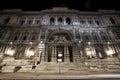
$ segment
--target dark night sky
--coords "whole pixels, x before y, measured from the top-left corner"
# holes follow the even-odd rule
[[[39,11],[44,9],[51,8],[54,6],[59,6],[57,7],[63,6],[67,6],[68,8],[75,9],[83,11],[83,10],[86,11],[95,11],[99,9],[111,9],[120,10],[120,7],[119,0],[14,0],[16,1],[8,0],[1,0],[0,3],[0,10],[5,9],[20,9],[30,11]]]

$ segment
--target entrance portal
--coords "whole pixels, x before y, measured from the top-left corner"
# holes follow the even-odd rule
[[[56,62],[61,59],[61,62],[67,62],[65,61],[72,62],[73,62],[73,43],[70,37],[65,33],[56,33],[52,35],[49,39],[46,45],[47,49],[46,52],[47,56],[46,57],[48,62],[52,62],[55,61]]]

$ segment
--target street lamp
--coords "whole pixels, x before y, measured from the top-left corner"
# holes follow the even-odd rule
[[[60,52],[58,55],[58,59],[57,60],[59,64],[59,75],[61,73],[61,69],[60,64],[63,60],[62,61],[62,56],[63,56]]]

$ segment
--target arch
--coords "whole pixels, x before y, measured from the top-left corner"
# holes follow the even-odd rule
[[[55,24],[55,19],[56,18],[52,17],[50,19],[50,25],[51,25]]]
[[[4,24],[6,24],[10,21],[10,17],[7,17],[4,22]]]
[[[66,22],[69,26],[71,23],[71,18],[67,17],[66,20]]]
[[[100,39],[97,33],[98,32],[92,32],[91,34],[94,41],[96,41],[96,42],[100,41]]]
[[[46,59],[46,61],[51,62],[53,58],[54,59],[58,60],[59,58],[58,59],[58,54],[62,54],[63,55],[62,58],[62,62],[64,62],[65,55],[66,56],[68,57],[66,58],[69,58],[70,62],[73,62],[73,49],[74,41],[73,43],[74,39],[73,41],[74,37],[72,31],[64,30],[66,29],[59,29],[61,28],[57,29],[51,30],[53,29],[48,30],[48,32],[46,38],[46,45],[47,49],[46,54],[47,54]],[[67,49],[67,53],[65,52]],[[69,56],[67,56],[68,55],[69,53]]]
[[[66,29],[59,29],[61,28],[53,30],[48,30],[48,34],[47,32],[46,36],[47,34],[46,39],[47,41],[51,40],[49,39],[53,37],[52,36],[56,34],[56,35],[59,34],[57,35],[61,34],[65,34],[69,36],[68,37],[71,39],[69,40],[73,40],[74,39],[74,35],[73,35],[72,31],[64,30]]]
[[[109,41],[108,37],[105,32],[101,31],[100,34],[103,41]]]
[[[36,40],[38,36],[37,37],[37,32],[32,32],[31,35],[30,40],[32,41]]]
[[[58,20],[58,22],[62,23],[63,22],[63,18],[61,17],[59,17]]]
[[[111,23],[114,24],[115,24],[115,20],[112,18],[110,18]]]
[[[35,52],[35,48],[33,47],[29,47],[26,52],[26,56],[29,57],[34,56]]]
[[[83,34],[83,40],[86,42],[90,41],[90,36],[88,32],[83,32],[82,36]]]

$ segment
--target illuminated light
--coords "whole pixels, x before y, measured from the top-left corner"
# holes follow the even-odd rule
[[[93,49],[92,47],[88,47],[85,49],[87,57],[91,58],[95,56],[95,52],[94,54]]]
[[[58,57],[62,57],[62,54],[58,54]]]
[[[62,62],[62,59],[58,59],[58,62]]]
[[[40,41],[41,45],[43,42],[44,41]]]
[[[111,47],[108,46],[105,50],[105,51],[107,55],[107,56],[111,56],[111,58],[113,53],[114,55],[114,53]]]
[[[107,42],[107,44],[110,44],[110,42]]]
[[[102,55],[99,51],[98,54],[101,59],[102,57]]]
[[[15,52],[15,49],[13,49],[9,48],[6,54],[10,56],[13,56]]]
[[[29,57],[34,56],[35,52],[34,54],[34,49],[32,48],[30,49],[28,49],[26,53],[26,57],[27,56]]]
[[[92,44],[90,43],[92,42],[88,42],[88,45]]]
[[[10,42],[10,44],[13,44],[13,42]]]
[[[81,41],[78,42],[81,43]]]
[[[31,41],[30,44],[33,44]]]

